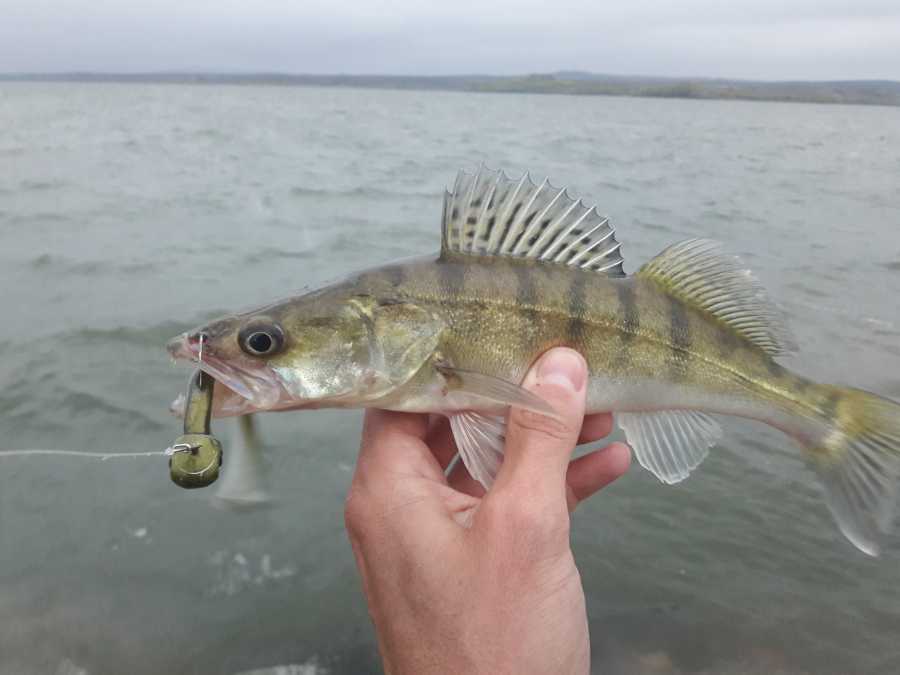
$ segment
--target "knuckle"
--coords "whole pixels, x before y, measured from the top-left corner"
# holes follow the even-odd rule
[[[541,539],[549,535],[568,533],[569,521],[567,511],[531,501],[508,498],[492,500],[482,504],[483,515],[494,530],[507,533],[509,537],[518,540],[528,540]]]
[[[493,498],[483,500],[479,506],[478,513],[479,520],[486,521],[493,531],[493,529],[503,529],[509,522],[509,513],[511,510],[509,500],[501,497],[495,489]]]
[[[568,520],[564,515],[554,508],[539,507],[534,505],[523,504],[513,513],[513,523],[516,529],[522,532],[538,535],[544,535],[557,532],[566,527]]]
[[[516,409],[513,413],[513,421],[521,430],[555,440],[568,441],[574,436],[574,431],[565,421],[540,413],[528,410]]]
[[[368,506],[364,497],[358,487],[352,486],[344,504],[344,519],[345,527],[351,539],[357,541],[361,540],[369,522],[371,510]]]

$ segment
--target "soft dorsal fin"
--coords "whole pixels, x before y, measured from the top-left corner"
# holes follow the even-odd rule
[[[452,192],[445,193],[442,238],[442,253],[526,258],[549,263],[563,264],[601,272],[614,277],[624,276],[620,248],[608,219],[600,214],[597,209],[571,197],[565,188],[554,188],[546,179],[539,184],[534,183],[527,173],[518,179],[511,179],[502,171],[489,171],[482,165],[476,173],[459,172]]]
[[[703,239],[690,239],[672,245],[642,267],[637,273],[637,277],[653,280],[668,292],[691,306],[705,311],[772,356],[793,351],[793,343],[781,313],[768,299],[763,288],[750,271],[743,266],[739,258],[723,254],[719,242]]]

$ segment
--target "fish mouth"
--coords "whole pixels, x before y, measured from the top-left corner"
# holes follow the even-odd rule
[[[214,391],[213,405],[211,414],[213,418],[220,418],[240,416],[258,411],[251,401],[237,394],[227,387],[223,387]],[[170,403],[169,412],[179,419],[183,419],[186,413],[187,401],[187,395],[182,392]]]
[[[166,347],[168,352],[174,359],[191,361],[221,384],[252,403],[255,408],[262,409],[270,408],[278,403],[286,394],[274,372],[266,366],[258,366],[252,369],[241,367],[218,358],[204,351],[201,358],[201,342],[200,335],[196,333],[185,333],[170,340]]]

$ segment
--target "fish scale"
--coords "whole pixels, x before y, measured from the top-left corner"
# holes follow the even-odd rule
[[[476,368],[505,379],[518,380],[536,356],[552,346],[569,346],[584,354],[592,376],[634,378],[670,373],[679,381],[726,391],[728,384],[733,384],[735,393],[745,394],[744,384],[769,377],[768,356],[748,343],[734,354],[728,368],[719,369],[714,357],[709,357],[717,374],[709,376],[709,369],[687,369],[693,352],[715,354],[728,329],[710,322],[696,310],[636,279],[610,279],[587,272],[573,274],[564,269],[544,269],[532,262],[498,259],[487,265],[457,260],[422,259],[408,264],[405,282],[395,286],[390,278],[376,270],[359,278],[359,291],[381,297],[391,294],[433,309],[446,319],[449,331],[441,349],[453,354],[460,368]],[[496,353],[501,357],[496,363],[488,358]],[[572,311],[575,297],[579,308]]]

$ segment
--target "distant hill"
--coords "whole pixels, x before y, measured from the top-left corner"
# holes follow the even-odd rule
[[[471,75],[443,76],[363,75],[314,75],[271,73],[234,74],[220,73],[151,73],[129,74],[107,73],[1,74],[0,81],[52,81],[156,83],[263,84],[291,86],[325,86],[398,89],[421,89],[478,92],[504,92],[554,94],[632,96],[707,99],[729,99],[900,106],[900,82],[883,80],[835,81],[761,81],[702,78],[676,78],[645,76],[617,76],[578,71],[562,71],[553,73],[516,76]]]

